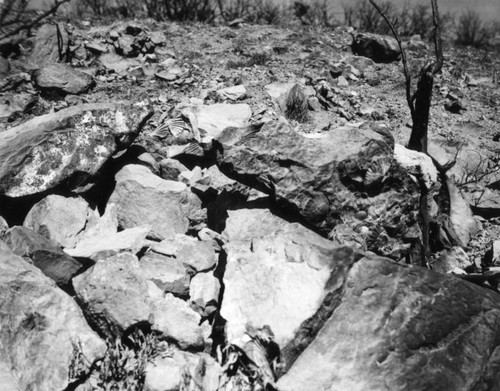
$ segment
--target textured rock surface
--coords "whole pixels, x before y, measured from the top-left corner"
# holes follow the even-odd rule
[[[53,113],[37,117],[23,124],[0,133],[0,159],[3,163],[0,169],[0,193],[12,197],[18,197],[41,192],[51,188],[70,178],[75,178],[74,187],[80,185],[87,178],[95,174],[108,159],[117,151],[129,145],[140,129],[144,120],[151,113],[145,107],[137,105],[127,107],[113,104],[101,103],[76,106]],[[66,182],[71,188],[72,183]]]
[[[343,292],[334,311],[311,345],[304,351],[287,374],[278,381],[278,388],[284,391],[301,390],[486,390],[495,389],[499,383],[500,302],[495,294],[459,279],[417,268],[404,267],[382,258],[362,258],[352,267],[345,282]]]
[[[49,195],[34,205],[28,213],[24,221],[23,225],[35,231],[53,241],[63,247],[73,247],[77,244],[78,237],[84,230],[91,220],[97,221],[98,217],[98,213],[90,208],[87,202],[82,197],[68,198],[58,195]]]
[[[223,236],[226,242],[224,248],[227,254],[227,263],[223,281],[224,287],[224,296],[221,306],[221,316],[228,321],[226,327],[228,341],[242,347],[246,339],[246,331],[250,327],[260,328],[268,324],[274,334],[274,340],[280,347],[286,359],[290,360],[310,342],[310,338],[320,329],[330,306],[328,296],[337,289],[349,265],[354,262],[354,252],[346,248],[338,248],[330,241],[325,239],[296,223],[292,224],[272,215],[269,211],[256,209],[230,212]]]
[[[71,66],[59,63],[48,65],[34,72],[34,80],[37,87],[43,91],[55,91],[70,94],[79,94],[88,90],[94,83],[93,77],[89,74],[73,68]]]
[[[190,273],[187,267],[174,257],[168,257],[164,255],[153,252],[149,252],[140,258],[140,264],[145,278],[156,284],[162,291],[172,293],[177,296],[186,297],[189,293],[190,280],[191,278]]]
[[[168,293],[164,298],[155,299],[152,303],[152,311],[154,321],[152,327],[153,330],[160,333],[163,337],[176,342],[181,349],[203,349],[210,333],[210,327],[206,322],[200,325],[201,316],[192,309],[190,307],[188,303]]]
[[[39,270],[16,255],[2,242],[0,242],[0,324],[0,388],[7,390],[30,390],[34,391],[63,390],[78,377],[85,376],[92,364],[104,355],[107,346],[87,325],[81,311],[71,297],[56,287],[53,282]],[[73,370],[77,368],[81,370],[77,375]],[[83,354],[85,359],[78,355],[79,352]]]
[[[150,236],[156,239],[164,239],[187,231],[189,224],[188,216],[194,210],[201,209],[201,202],[194,194],[190,192],[186,185],[180,182],[165,180],[153,174],[147,167],[140,165],[127,165],[116,174],[116,186],[109,202],[116,204],[119,225],[123,228],[128,228],[147,225],[151,227]]]
[[[279,206],[295,215],[299,215],[304,221],[323,233],[329,233],[339,222],[349,226],[366,242],[362,248],[397,257],[404,249],[393,239],[404,237],[416,229],[416,217],[418,213],[419,195],[418,187],[394,160],[393,155],[394,141],[387,129],[377,126],[357,128],[344,127],[314,136],[306,136],[296,133],[287,123],[275,121],[239,129],[229,128],[214,142],[218,156],[218,165],[223,173],[246,184],[274,196]]]
[[[218,308],[219,297],[221,286],[219,280],[210,273],[198,273],[191,281],[189,290],[190,302],[191,307],[202,316],[208,316]]]
[[[2,239],[11,249],[17,255],[30,258],[34,265],[42,271],[47,276],[59,284],[65,284],[69,283],[72,277],[81,269],[82,265],[77,261],[68,255],[59,247],[54,243],[29,228],[18,226],[14,226],[6,232]]]
[[[83,304],[83,308],[87,315],[102,332],[109,336],[120,335],[130,327],[149,320],[150,312],[147,283],[142,273],[138,260],[134,255],[127,253],[122,253],[112,257],[100,260],[89,270],[73,279],[74,288],[78,298]]]
[[[376,62],[385,63],[395,61],[400,57],[400,50],[397,41],[392,37],[366,33],[359,33],[354,38],[352,45],[352,49],[353,53],[359,55],[371,58]]]
[[[453,179],[447,179],[447,185],[450,202],[450,223],[459,240],[459,245],[466,247],[471,239],[478,231],[478,224],[473,215],[470,206],[467,201],[464,200],[459,188],[455,184]]]

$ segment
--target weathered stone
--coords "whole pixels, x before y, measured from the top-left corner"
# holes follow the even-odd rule
[[[69,45],[69,39],[67,31],[62,23],[57,24],[47,23],[39,27],[34,39],[34,47],[30,54],[28,62],[31,65],[38,67],[48,64],[52,64],[60,60],[60,55],[63,54]],[[60,48],[62,48],[62,53],[60,52]]]
[[[77,261],[62,251],[62,249],[45,237],[28,228],[19,226],[14,226],[3,235],[2,239],[11,249],[17,255],[30,258],[34,265],[42,271],[47,276],[59,284],[68,284],[73,276],[81,269],[82,265]]]
[[[397,162],[416,178],[417,182],[419,177],[423,180],[428,190],[435,189],[438,182],[438,172],[431,159],[429,156],[423,153],[408,149],[399,144],[395,144],[394,149],[394,156]]]
[[[73,279],[73,283],[76,294],[81,303],[88,317],[103,333],[110,337],[120,335],[132,326],[149,321],[150,317],[150,305],[148,295],[148,286],[142,272],[138,259],[130,253],[122,253],[109,258],[98,260],[96,264],[82,274]]]
[[[432,270],[444,273],[450,273],[456,271],[457,268],[462,270],[473,265],[470,260],[468,254],[460,247],[456,246],[449,249],[444,250],[439,254],[439,258],[432,265]]]
[[[468,202],[463,198],[459,188],[456,185],[453,179],[448,179],[446,185],[447,185],[450,202],[450,216],[449,216],[451,225],[457,236],[460,241],[459,245],[463,247],[467,246],[472,236],[476,234],[478,230],[478,225],[476,220],[475,220]]]
[[[247,91],[244,85],[239,85],[235,86],[229,87],[218,90],[217,91],[217,95],[222,99],[226,99],[235,101],[243,99],[246,97]]]
[[[114,71],[115,73],[122,74],[126,73],[127,70],[135,66],[141,65],[139,61],[132,59],[124,58],[114,53],[105,53],[100,56],[99,60],[106,69]]]
[[[200,326],[201,316],[192,309],[187,302],[175,297],[171,293],[167,293],[165,297],[152,301],[152,308],[153,320],[152,330],[160,333],[162,337],[174,340],[178,344],[181,349],[203,349],[207,342],[208,335],[210,334],[210,326],[205,322]]]
[[[147,167],[140,165],[127,165],[118,172],[115,178],[117,183],[109,201],[116,204],[119,223],[122,228],[129,228],[137,226],[151,226],[150,237],[160,240],[187,231],[189,224],[188,217],[193,210],[201,209],[201,202],[194,194],[190,192],[186,185],[180,182],[165,180],[153,174]]]
[[[164,179],[177,181],[180,174],[185,171],[190,170],[177,160],[172,158],[163,159],[160,163],[160,176]]]
[[[182,389],[183,386],[188,390],[219,391],[219,381],[221,377],[222,369],[218,363],[213,358],[206,354],[200,353],[195,354],[181,351],[176,349],[167,357],[158,357],[152,362],[147,364],[145,371],[145,376],[144,391],[172,391]]]
[[[352,50],[354,54],[364,56],[373,59],[375,62],[384,63],[392,62],[398,60],[400,56],[400,50],[397,41],[393,37],[367,33],[358,33],[354,38],[352,45]]]
[[[406,171],[395,162],[393,155],[394,141],[388,129],[374,125],[357,128],[343,127],[313,136],[302,135],[294,131],[286,122],[276,121],[237,129],[226,129],[214,143],[217,154],[217,163],[222,172],[232,178],[266,193],[275,198],[277,205],[292,215],[298,215],[317,230],[327,235],[339,223],[350,224],[355,231],[366,237],[366,249],[399,258],[404,250],[397,246],[400,239],[417,225],[419,190]],[[370,218],[360,222],[356,217],[361,211],[367,213]]]
[[[115,152],[128,146],[141,129],[143,121],[152,114],[146,107],[137,105],[126,106],[105,103],[80,105],[35,118],[23,124],[0,133],[0,159],[2,163],[0,170],[0,193],[12,197],[17,197],[42,192],[64,182],[71,188],[77,187],[90,177],[96,174],[102,166]]]
[[[78,240],[78,236],[82,233],[91,220],[97,221],[99,215],[97,211],[91,209],[88,203],[82,197],[69,198],[58,195],[49,195],[34,205],[28,213],[24,221],[23,225],[35,231],[63,247],[67,247],[71,248],[75,246]]]
[[[456,278],[420,268],[409,268],[382,258],[364,257],[353,265],[343,285],[333,299],[336,303],[333,312],[313,341],[300,356],[285,376],[280,379],[277,386],[282,391],[325,390],[468,390],[489,389],[499,382],[500,305],[497,294]]]
[[[274,340],[282,350],[285,359],[290,360],[309,343],[308,336],[313,336],[323,325],[331,305],[329,296],[340,287],[339,283],[355,259],[353,251],[343,247],[337,247],[330,241],[296,223],[289,223],[271,214],[268,210],[246,209],[247,210],[230,211],[223,237],[225,241],[224,248],[227,254],[227,264],[223,280],[224,296],[220,311],[222,317],[227,320],[226,328],[228,341],[242,348],[247,340],[247,327],[261,328],[267,324],[274,334]]]
[[[7,118],[11,120],[17,119],[19,117],[31,108],[37,103],[39,99],[37,95],[26,93],[17,93],[13,94],[8,94],[1,97],[0,104],[0,118]]]
[[[194,270],[196,272],[201,272],[206,271],[215,267],[217,260],[215,252],[211,241],[201,241],[186,235],[175,235],[175,237],[163,240],[162,242],[156,244],[151,247],[153,251],[169,256],[174,256],[178,261]]]
[[[191,278],[189,271],[180,261],[173,257],[168,257],[164,255],[153,252],[149,252],[140,259],[140,264],[145,278],[155,283],[162,291],[171,293],[177,296],[186,297],[189,293],[190,280]]]
[[[90,259],[94,261],[112,256],[125,251],[136,254],[145,246],[145,241],[146,237],[150,231],[150,227],[137,227],[129,228],[119,232],[111,233],[104,235],[99,235],[88,237],[79,241],[75,248],[67,248],[63,251],[76,258],[83,258]]]
[[[9,228],[9,226],[6,220],[1,216],[0,217],[0,237],[4,235],[4,234]]]
[[[86,375],[95,361],[103,357],[106,347],[105,343],[87,325],[80,309],[68,295],[56,287],[53,282],[40,271],[13,253],[4,243],[0,242],[0,320],[0,387],[4,390],[28,390],[39,391],[67,389],[70,383]],[[9,387],[14,383],[16,387]]]
[[[204,317],[208,316],[218,308],[219,297],[221,286],[219,280],[210,273],[198,273],[192,278],[189,289],[190,304],[192,308],[202,316]]]
[[[86,73],[73,68],[70,66],[63,64],[57,63],[55,64],[48,65],[34,72],[34,81],[37,87],[43,91],[55,91],[70,94],[79,94],[87,91],[95,84],[92,76]]]

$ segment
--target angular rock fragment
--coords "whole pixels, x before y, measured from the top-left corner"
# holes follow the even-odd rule
[[[81,311],[74,301],[39,270],[16,255],[2,242],[0,242],[0,324],[0,388],[7,390],[28,390],[39,391],[67,389],[70,383],[86,376],[91,366],[104,355],[107,346],[87,324]]]
[[[34,80],[35,84],[40,90],[48,92],[53,91],[69,94],[78,94],[88,91],[94,84],[93,76],[64,64],[57,63],[55,64],[48,65],[34,72]]]
[[[395,61],[399,59],[401,53],[397,41],[393,37],[367,33],[358,33],[354,38],[352,45],[352,50],[354,54],[370,58],[379,63],[387,63]]]
[[[192,278],[189,289],[190,303],[191,307],[202,316],[205,317],[213,313],[218,307],[220,290],[221,286],[219,281],[212,273],[198,273]]]
[[[148,108],[139,104],[127,106],[110,103],[85,104],[38,117],[0,133],[0,159],[3,163],[0,169],[0,193],[13,198],[42,192],[64,182],[71,189],[80,186],[93,176],[114,153],[128,146],[137,135],[145,120],[152,114]]]

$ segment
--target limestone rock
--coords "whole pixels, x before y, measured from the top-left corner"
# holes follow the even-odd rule
[[[169,357],[158,357],[152,362],[147,364],[146,369],[144,388],[145,391],[168,391],[179,390],[183,385],[188,390],[219,391],[219,381],[221,376],[222,368],[213,358],[206,354],[200,353],[195,354],[181,351],[176,349]]]
[[[93,86],[94,82],[93,77],[86,73],[73,68],[70,66],[63,64],[57,63],[55,64],[48,65],[34,72],[34,80],[37,87],[43,91],[55,91],[70,94],[79,94],[87,91]]]
[[[105,235],[94,236],[83,239],[73,248],[67,248],[63,251],[76,258],[84,258],[96,261],[103,258],[107,258],[119,253],[126,251],[136,255],[145,245],[145,241],[146,237],[150,231],[150,227],[135,227],[126,229],[122,231]]]
[[[283,377],[278,381],[277,388],[284,391],[323,390],[467,390],[488,389],[499,382],[499,342],[500,306],[496,294],[457,278],[419,268],[409,268],[382,258],[364,257],[352,266],[331,316],[312,342]]]
[[[142,273],[138,259],[130,253],[122,253],[106,259],[98,260],[96,264],[87,271],[72,280],[77,297],[83,304],[84,311],[92,321],[102,332],[111,337],[120,335],[130,327],[148,321],[150,316],[150,305],[148,297],[148,286]]]
[[[66,389],[70,383],[86,375],[95,361],[103,357],[106,347],[105,343],[96,335],[86,323],[81,311],[74,301],[39,270],[16,255],[2,242],[0,242],[0,320],[0,388],[7,390],[26,390],[41,391]],[[11,388],[12,383],[17,386]]]
[[[219,297],[221,286],[219,281],[212,273],[198,273],[192,278],[189,289],[190,303],[191,307],[203,317],[209,316],[212,313],[218,308]]]
[[[181,173],[190,170],[177,160],[172,158],[168,158],[164,159],[160,162],[160,175],[163,179],[176,181]]]
[[[226,129],[214,143],[217,154],[217,163],[222,172],[230,177],[270,195],[276,200],[277,205],[291,215],[299,216],[318,231],[333,235],[332,229],[340,223],[348,224],[360,234],[366,236],[365,249],[399,258],[405,250],[398,247],[399,240],[417,227],[419,196],[418,185],[411,180],[407,172],[396,163],[393,157],[394,140],[387,128],[371,125],[358,128],[344,127],[315,135],[303,135],[296,132],[285,122],[274,121],[238,129]],[[369,217],[361,222],[357,217],[361,211]]]
[[[152,246],[152,251],[169,256],[174,256],[178,261],[194,270],[196,272],[201,272],[206,271],[215,267],[217,260],[215,252],[211,241],[201,241],[186,235],[175,235],[175,237],[163,240],[163,241]]]
[[[224,296],[220,311],[222,317],[227,320],[226,328],[228,341],[243,348],[247,338],[248,327],[259,328],[269,326],[286,360],[291,361],[310,342],[310,338],[321,328],[329,313],[331,305],[330,297],[339,287],[349,267],[356,260],[353,251],[343,247],[337,247],[330,241],[296,223],[289,223],[273,215],[268,210],[250,209],[229,212],[229,216],[223,236],[226,242],[224,248],[227,254],[227,264],[223,280]]]
[[[36,267],[58,284],[68,284],[73,276],[81,269],[82,265],[77,261],[62,251],[62,249],[48,239],[34,231],[28,228],[19,226],[14,226],[3,235],[2,239],[11,249],[16,254],[23,257],[28,257]]]
[[[136,105],[126,107],[110,103],[85,104],[68,108],[57,112],[37,117],[29,121],[0,133],[0,159],[3,163],[0,169],[0,193],[13,198],[41,192],[51,188],[64,181],[68,187],[75,188],[97,173],[102,166],[115,152],[128,146],[138,133],[144,121],[151,113],[147,108]]]
[[[147,252],[140,260],[140,264],[145,278],[153,282],[164,292],[168,292],[181,297],[186,297],[189,293],[190,280],[191,278],[190,273],[187,267],[174,257],[168,257],[164,255],[153,252]]]
[[[399,59],[400,55],[400,50],[397,42],[393,37],[367,33],[358,33],[354,38],[352,45],[352,50],[354,54],[370,58],[376,62],[383,63],[393,62]]]
[[[207,342],[208,336],[210,333],[210,327],[206,322],[200,326],[201,316],[192,309],[187,302],[176,297],[168,292],[164,298],[157,299],[152,302],[152,309],[153,319],[152,330],[160,333],[162,337],[176,341],[181,349],[203,349]]]
[[[98,220],[98,213],[90,208],[89,204],[82,197],[69,198],[54,194],[46,197],[34,205],[28,213],[24,221],[23,225],[48,238],[63,247],[67,247],[71,248],[75,246],[80,235],[92,219]]]
[[[218,90],[217,91],[217,95],[222,99],[226,99],[234,101],[240,100],[245,98],[247,93],[247,91],[244,85],[237,85],[235,86],[229,87]]]

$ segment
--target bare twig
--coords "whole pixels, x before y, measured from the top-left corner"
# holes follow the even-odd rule
[[[433,15],[433,19],[434,29],[433,34],[435,46],[436,63],[434,65],[433,70],[433,74],[437,73],[442,69],[443,63],[443,54],[442,45],[441,32],[439,12],[437,4],[437,0],[431,0],[432,9]]]
[[[35,18],[29,21],[19,21],[21,25],[11,31],[4,34],[4,35],[0,36],[0,40],[3,39],[8,38],[17,34],[24,30],[28,30],[30,29],[39,23],[44,19],[53,14],[56,13],[60,6],[64,4],[69,2],[71,0],[56,0],[53,6],[49,9],[43,12]]]
[[[379,13],[387,23],[397,42],[401,53],[401,55],[406,83],[406,97],[409,108],[411,113],[412,119],[414,118],[414,103],[413,105],[414,97],[411,93],[411,75],[408,68],[408,64],[405,50],[403,48],[402,41],[398,33],[393,24],[387,17],[383,11],[374,0],[369,0],[372,5]]]

